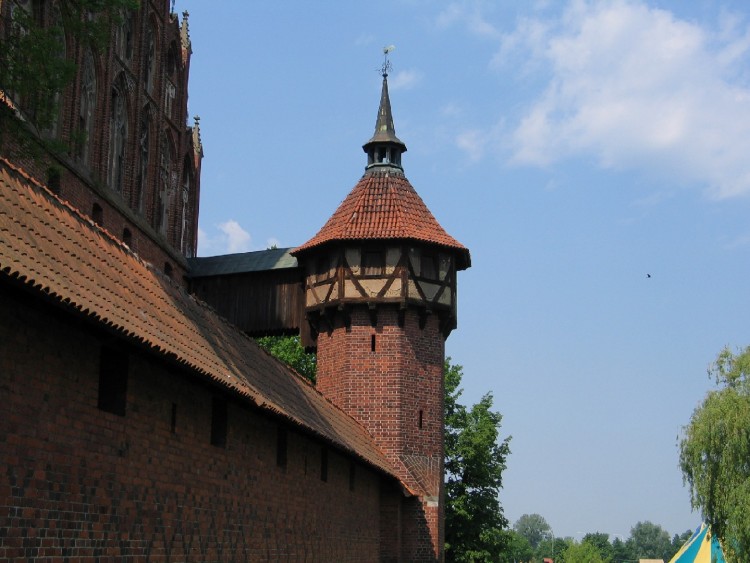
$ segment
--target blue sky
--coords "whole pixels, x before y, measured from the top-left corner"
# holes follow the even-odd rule
[[[673,534],[697,526],[701,515],[692,512],[678,465],[678,436],[711,384],[705,370],[722,347],[750,345],[747,320],[750,303],[750,6],[740,1],[483,2],[475,1],[288,2],[177,0],[176,11],[189,10],[193,46],[189,111],[199,115],[205,152],[201,185],[199,254],[208,255],[301,244],[313,236],[360,178],[366,161],[360,146],[372,136],[379,97],[383,46],[394,44],[390,89],[397,134],[408,146],[403,163],[408,178],[445,229],[472,250],[472,267],[459,277],[459,326],[446,343],[449,355],[464,367],[464,400],[471,404],[490,390],[504,419],[502,433],[513,435],[501,500],[511,522],[525,513],[542,513],[559,537],[598,531],[625,537],[636,522],[650,519]]]

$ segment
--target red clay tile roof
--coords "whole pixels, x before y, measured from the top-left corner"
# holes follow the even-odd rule
[[[446,232],[434,217],[415,190],[403,174],[385,166],[383,170],[369,171],[365,174],[318,233],[310,240],[292,251],[292,255],[297,255],[329,242],[349,240],[381,240],[408,239],[442,246],[457,251],[460,258],[459,269],[467,268],[470,264],[469,250]]]
[[[150,351],[205,377],[262,409],[283,417],[294,424],[390,475],[394,475],[394,468],[359,424],[327,400],[303,378],[258,347],[256,343],[168,279],[157,273],[119,241],[4,160],[0,158],[0,282],[20,284],[50,302],[87,319]]]

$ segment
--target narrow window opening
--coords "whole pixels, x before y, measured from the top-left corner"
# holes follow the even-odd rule
[[[170,432],[173,434],[177,433],[176,432],[177,410],[177,405],[176,403],[172,403],[171,409]]]
[[[430,254],[423,254],[420,258],[420,277],[428,279],[438,279],[438,269],[437,256]]]
[[[94,203],[92,207],[92,219],[98,226],[103,226],[103,209],[98,203]]]
[[[219,397],[212,397],[212,404],[211,431],[211,445],[222,448],[226,446],[228,422],[227,400]]]
[[[418,425],[419,429],[422,429],[423,427],[423,410],[420,409],[418,415]]]
[[[350,462],[349,473],[349,490],[354,492],[355,488],[355,484],[356,466],[354,462]]]
[[[363,274],[366,276],[382,276],[385,268],[385,253],[382,251],[364,251],[362,254],[362,264]]]
[[[47,186],[53,193],[58,194],[60,193],[61,181],[61,174],[60,169],[54,167],[50,167],[47,171]]]
[[[327,257],[321,257],[317,260],[316,267],[316,281],[319,282],[327,280],[330,278],[331,264],[331,260]]]
[[[98,400],[98,409],[121,416],[125,416],[126,408],[127,384],[129,362],[128,353],[108,346],[102,346],[100,353]]]
[[[371,336],[371,352],[375,352],[376,350],[376,335],[374,334],[372,335]]]
[[[164,273],[168,278],[172,278],[173,273],[173,269],[170,263],[166,262],[165,261],[164,268]]]
[[[321,466],[320,475],[321,481],[326,482],[328,481],[328,452],[327,448],[323,447],[321,449]]]
[[[277,457],[276,462],[277,466],[285,470],[287,466],[287,430],[278,426],[277,431]]]
[[[131,231],[127,228],[124,228],[122,235],[122,239],[123,243],[132,248],[132,235]]]

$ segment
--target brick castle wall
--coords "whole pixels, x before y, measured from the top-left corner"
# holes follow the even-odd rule
[[[0,457],[4,461],[0,481],[0,562],[39,560],[58,561],[185,561],[270,560],[379,561],[381,477],[333,449],[327,448],[327,481],[321,480],[322,444],[289,428],[286,468],[277,466],[277,432],[279,422],[250,407],[228,400],[228,428],[225,448],[211,445],[211,404],[216,391],[139,352],[130,352],[126,412],[124,417],[97,409],[100,348],[112,339],[14,289],[0,286]],[[384,502],[392,503],[394,494],[384,493]]]

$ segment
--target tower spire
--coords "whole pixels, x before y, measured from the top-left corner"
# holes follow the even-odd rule
[[[392,67],[387,55],[396,47],[392,45],[384,48],[384,62],[379,70],[383,78],[380,103],[377,116],[374,135],[362,148],[368,154],[367,170],[377,167],[389,166],[402,171],[401,162],[401,154],[407,150],[406,146],[396,135],[389,95],[387,77]]]

